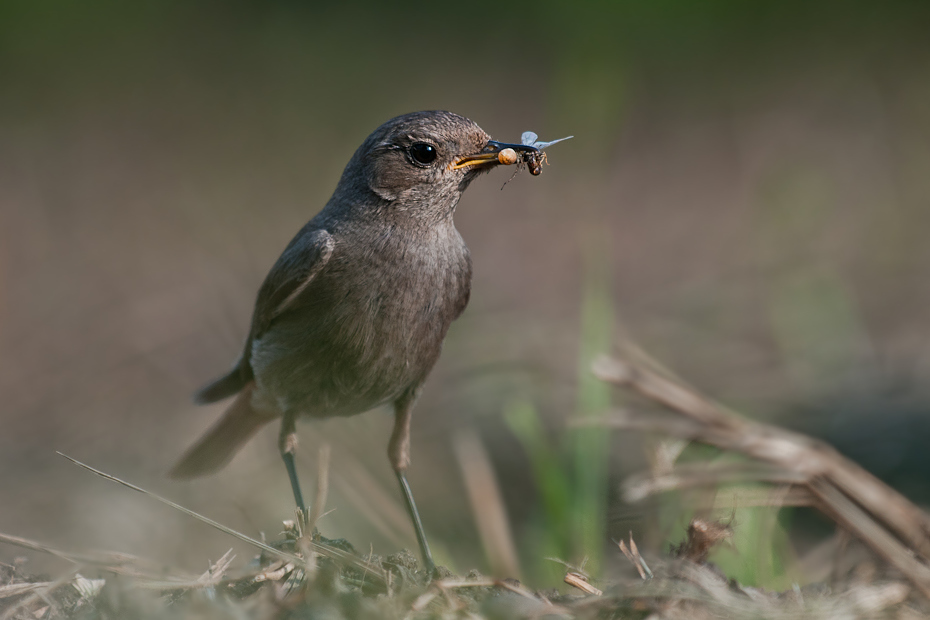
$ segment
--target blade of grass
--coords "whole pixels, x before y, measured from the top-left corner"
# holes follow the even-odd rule
[[[511,403],[505,410],[503,416],[506,424],[521,443],[529,459],[534,480],[541,496],[544,522],[540,524],[538,535],[532,536],[534,553],[543,545],[548,551],[539,555],[552,555],[568,557],[570,550],[570,513],[572,501],[571,482],[559,454],[550,444],[537,411],[530,402],[521,400]],[[534,569],[542,575],[551,573],[547,565],[539,564]]]
[[[194,518],[214,528],[275,556],[299,565],[304,565],[304,559],[297,555],[280,550],[246,535],[149,491],[92,467],[60,452],[55,452],[73,463],[101,477],[141,493]],[[344,564],[357,568],[375,576],[383,582],[387,581],[382,570],[377,567],[373,567],[343,551],[310,541],[308,543],[313,551]]]
[[[597,416],[610,407],[611,388],[589,371],[593,361],[608,350],[612,332],[612,310],[609,291],[609,275],[606,257],[607,240],[600,235],[590,234],[586,244],[584,285],[582,294],[581,343],[578,364],[578,391],[576,409],[579,418]],[[606,534],[607,474],[608,445],[609,435],[595,428],[575,428],[570,435],[570,449],[574,472],[572,512],[573,551],[576,556],[588,556],[588,571],[597,576],[600,570]]]
[[[522,580],[517,554],[502,494],[491,461],[477,433],[469,429],[460,431],[453,437],[453,447],[462,472],[472,510],[486,556],[494,575],[500,577],[508,577]]]

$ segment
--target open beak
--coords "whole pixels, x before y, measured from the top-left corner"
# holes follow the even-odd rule
[[[474,167],[498,165],[510,165],[515,163],[519,160],[517,153],[528,152],[538,153],[539,149],[535,147],[521,144],[510,144],[491,140],[486,147],[476,154],[459,158],[449,167],[453,170]]]

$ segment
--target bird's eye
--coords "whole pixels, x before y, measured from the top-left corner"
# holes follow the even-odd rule
[[[421,142],[417,142],[410,146],[409,150],[411,158],[417,163],[423,165],[427,165],[433,162],[437,156],[437,152],[435,147],[429,144]]]

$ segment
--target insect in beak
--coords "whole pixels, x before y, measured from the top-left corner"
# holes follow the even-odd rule
[[[513,165],[519,160],[518,152],[525,157],[528,154],[539,154],[539,148],[522,144],[510,144],[491,140],[479,153],[459,158],[449,168],[453,170],[486,165]]]

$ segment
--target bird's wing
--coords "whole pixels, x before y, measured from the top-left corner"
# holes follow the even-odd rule
[[[247,338],[243,354],[228,373],[202,388],[194,395],[195,402],[202,404],[215,402],[238,392],[245,388],[254,376],[250,363],[252,343],[268,330],[274,320],[294,306],[313,280],[323,268],[331,256],[335,244],[330,234],[323,229],[298,234],[272,268],[262,285],[258,294],[249,337]]]
[[[298,236],[284,252],[272,268],[261,287],[258,294],[250,334],[249,342],[263,335],[275,319],[293,307],[331,257],[335,244],[331,235],[326,230],[317,230]]]

